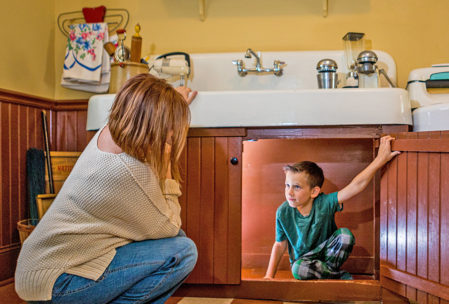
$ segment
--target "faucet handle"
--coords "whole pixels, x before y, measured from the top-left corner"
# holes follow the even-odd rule
[[[275,76],[282,76],[283,74],[283,70],[282,66],[286,64],[284,63],[286,62],[278,60],[274,60],[274,67],[273,71]]]
[[[274,66],[286,65],[285,64],[285,62],[283,61],[278,60],[274,60]]]
[[[237,60],[233,60],[232,63],[237,66],[237,69],[239,76],[244,77],[242,76],[246,76],[248,72],[245,69],[243,60],[239,60],[241,59]]]

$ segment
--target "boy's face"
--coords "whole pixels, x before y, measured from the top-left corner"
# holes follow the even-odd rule
[[[308,182],[307,176],[308,177],[307,173],[302,172],[298,173],[289,171],[286,172],[285,187],[285,196],[291,207],[298,208],[306,207],[313,202],[314,198],[317,197],[321,189],[318,186],[311,188]]]

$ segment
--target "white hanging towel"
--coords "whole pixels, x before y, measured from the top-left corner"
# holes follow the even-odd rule
[[[108,28],[106,23],[91,23],[87,24],[80,24],[72,25],[69,35],[65,57],[61,85],[68,88],[98,93],[107,92],[109,87],[110,73],[110,60],[108,55],[104,49],[103,44],[108,41]]]

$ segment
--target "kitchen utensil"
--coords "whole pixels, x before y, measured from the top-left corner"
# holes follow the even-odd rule
[[[115,51],[115,53],[114,58],[116,62],[124,62],[128,60],[130,56],[130,52],[128,48],[124,45],[124,41],[126,38],[126,30],[124,29],[119,29],[118,31],[117,29],[117,33],[119,44],[119,45]]]
[[[190,74],[190,69],[191,65],[190,60],[190,55],[184,52],[171,52],[158,56],[150,65],[150,72],[161,78],[167,79],[167,81],[176,81],[178,76],[179,76],[181,86],[185,85],[186,79],[188,79]]]
[[[104,47],[106,51],[110,57],[114,56],[116,48],[112,42],[108,42],[104,44]]]
[[[142,38],[139,33],[141,29],[139,22],[135,27],[135,33],[132,37],[131,44],[131,52],[130,61],[133,62],[140,62],[141,58],[141,57]]]
[[[317,76],[318,86],[321,89],[326,89],[337,88],[338,79],[338,75],[336,72],[338,68],[337,64],[334,60],[330,59],[322,59],[317,63],[317,67],[316,68],[318,72]]]

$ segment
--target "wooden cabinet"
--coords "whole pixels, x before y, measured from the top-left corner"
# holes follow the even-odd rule
[[[401,133],[396,135],[396,139],[392,148],[403,152],[387,165],[381,180],[380,237],[380,270],[382,286],[396,293],[419,303],[449,303],[449,131],[438,132]]]
[[[399,131],[406,130],[407,126],[384,127],[380,126],[367,126],[365,127],[345,127],[255,128],[190,129],[186,147],[181,160],[183,178],[181,199],[183,228],[189,237],[197,244],[199,255],[197,265],[186,283],[203,284],[239,284],[241,280],[242,260],[242,153],[244,140],[280,139],[285,146],[286,139],[304,140],[308,151],[304,157],[320,153],[323,162],[334,163],[328,167],[335,179],[331,179],[330,188],[325,191],[331,192],[348,183],[358,172],[375,157],[374,139],[393,130]],[[348,270],[366,277],[378,278],[379,262],[378,258],[379,244],[378,208],[379,190],[378,180],[375,180],[366,192],[355,200],[352,209],[349,205],[346,212],[339,220],[341,224],[352,225],[359,239],[357,247],[347,266]],[[271,230],[264,232],[274,221],[260,218],[259,222],[261,234],[270,234]],[[272,242],[271,242],[260,265],[266,266]],[[279,191],[281,198],[272,202],[277,205],[283,201],[283,189]],[[252,208],[255,214],[259,214],[257,203]],[[327,153],[331,146],[337,149],[332,153]],[[294,156],[291,161],[300,161]],[[314,147],[318,142],[319,150]],[[265,240],[271,236],[264,235]],[[344,145],[350,145],[346,150]]]
[[[189,133],[186,148],[181,159],[181,169],[183,176],[181,204],[183,228],[186,233],[195,243],[198,249],[198,263],[186,283],[219,284],[240,284],[241,252],[241,175],[242,137],[246,134],[244,129],[193,130]]]

